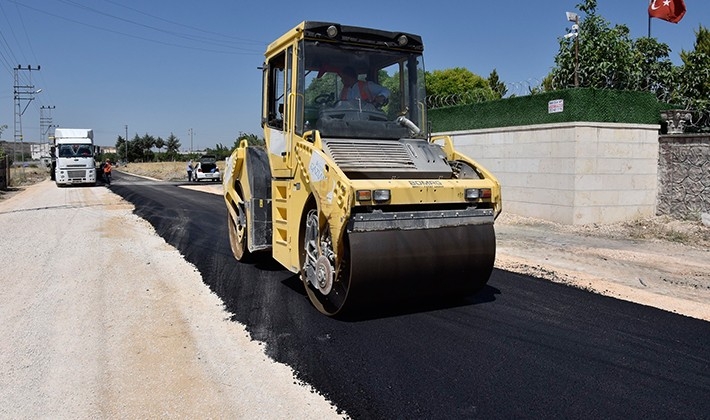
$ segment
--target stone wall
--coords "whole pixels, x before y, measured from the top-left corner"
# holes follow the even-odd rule
[[[666,135],[659,138],[659,160],[658,181],[659,185],[657,211],[658,215],[671,215],[671,217],[696,220],[700,219],[702,213],[710,213],[710,135]]]
[[[611,223],[656,215],[658,184],[658,125],[575,122],[440,133],[451,135],[457,149],[478,161],[498,178],[502,185],[503,211],[573,225],[597,223]]]

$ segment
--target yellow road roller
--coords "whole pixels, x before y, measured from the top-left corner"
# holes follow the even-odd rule
[[[312,304],[323,313],[330,316],[424,299],[469,296],[485,286],[493,269],[496,248],[494,222],[502,207],[500,184],[492,174],[474,160],[458,152],[449,136],[432,136],[428,127],[422,38],[416,34],[305,20],[267,46],[263,65],[261,122],[266,145],[252,145],[243,140],[227,160],[223,183],[231,248],[236,259],[245,262],[259,255],[269,255],[291,272],[299,274]]]

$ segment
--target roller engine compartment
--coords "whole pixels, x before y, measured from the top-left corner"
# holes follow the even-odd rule
[[[451,179],[454,175],[454,170],[446,158],[444,151],[440,146],[421,139],[376,140],[328,138],[323,140],[323,150],[350,179]]]

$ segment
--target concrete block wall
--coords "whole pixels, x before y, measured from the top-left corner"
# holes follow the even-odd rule
[[[611,223],[655,215],[658,178],[658,125],[573,122],[565,123],[440,133],[451,135],[456,148],[478,161],[498,178],[502,185],[503,211],[573,225]]]

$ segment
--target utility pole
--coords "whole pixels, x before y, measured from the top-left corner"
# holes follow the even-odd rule
[[[51,110],[57,108],[54,106],[40,106],[40,142],[41,158],[48,156],[51,158],[51,145],[49,137],[49,131],[52,127],[56,127],[52,123]],[[49,115],[45,115],[45,110],[46,112]]]
[[[42,144],[46,138],[46,143],[49,144],[49,138],[48,134],[50,129],[53,127],[52,122],[51,110],[55,109],[55,106],[44,106],[44,105],[40,107],[40,134],[41,132],[40,141]],[[45,115],[45,110],[46,112],[49,115]]]
[[[18,140],[20,141],[21,157],[24,160],[24,148],[22,126],[21,118],[32,100],[34,99],[34,95],[42,91],[40,90],[34,90],[34,85],[31,84],[31,70],[40,71],[40,65],[33,69],[31,65],[28,65],[26,69],[19,65],[14,69],[14,97],[15,107],[14,130],[14,146],[13,150],[14,156],[14,161],[17,161],[17,146]],[[28,79],[30,84],[26,85],[20,85],[20,71],[28,71]],[[24,108],[22,108],[22,100],[28,101]]]
[[[125,153],[126,151],[125,160],[126,165],[128,162],[128,126],[126,123],[125,128]]]
[[[193,151],[193,129],[191,128],[187,131],[189,131],[190,139],[190,153],[194,152]]]

